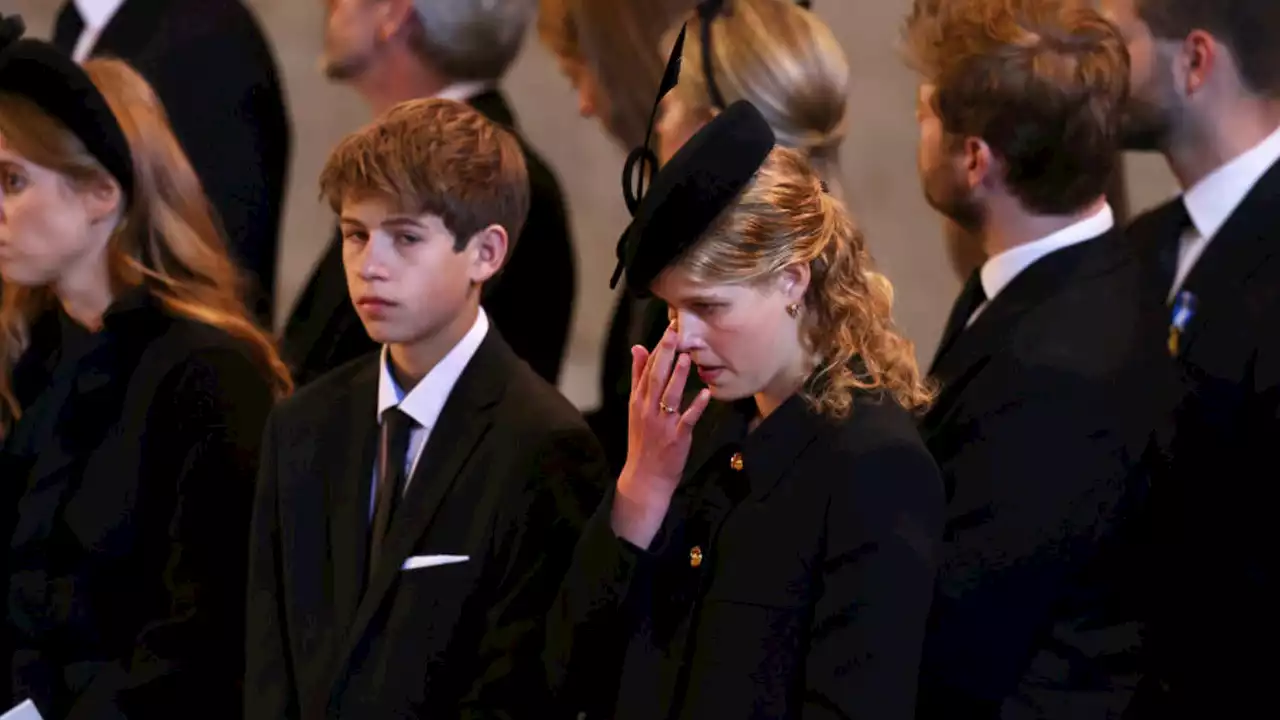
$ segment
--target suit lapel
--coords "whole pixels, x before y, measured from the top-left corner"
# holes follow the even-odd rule
[[[126,0],[117,12],[109,21],[92,48],[91,56],[113,56],[133,60],[140,55],[140,49],[145,48],[160,36],[159,29],[164,20],[167,8],[173,0]]]
[[[368,547],[370,498],[378,436],[377,427],[377,397],[378,364],[372,360],[352,381],[349,391],[338,400],[335,415],[344,419],[330,427],[332,434],[321,441],[321,451],[325,456],[318,466],[342,468],[328,485],[329,548],[334,570],[333,597],[335,616],[344,625],[354,619],[365,584]]]
[[[1251,190],[1209,244],[1181,286],[1196,298],[1196,309],[1183,334],[1179,354],[1186,354],[1200,336],[1207,318],[1221,311],[1231,312],[1241,306],[1233,301],[1239,298],[1241,289],[1276,250],[1275,243],[1280,234],[1280,163],[1275,163]]]
[[[980,272],[976,269],[966,282],[952,309],[947,321],[945,328],[929,370],[929,375],[935,375],[942,358],[951,347],[965,328],[968,320],[980,305],[982,294]]]
[[[1112,230],[1102,236],[1055,251],[1038,260],[1019,274],[993,299],[967,329],[961,332],[946,355],[939,358],[934,374],[942,387],[936,402],[926,417],[926,426],[933,426],[937,418],[944,417],[964,388],[993,355],[1005,347],[1014,335],[1011,331],[1023,316],[1075,282],[1112,267],[1124,257],[1126,252],[1116,231]]]
[[[380,567],[373,569],[370,585],[359,607],[345,658],[359,641],[400,576],[402,561],[412,553],[413,547],[427,531],[444,501],[457,482],[463,478],[467,464],[493,423],[493,412],[516,365],[515,356],[492,326],[485,339],[453,388],[430,435],[410,481],[409,486],[389,529]]]

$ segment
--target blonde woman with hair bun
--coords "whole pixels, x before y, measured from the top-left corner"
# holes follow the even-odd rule
[[[792,0],[714,0],[702,3],[689,17],[679,85],[665,98],[657,128],[659,161],[664,162],[697,130],[728,105],[741,99],[751,102],[770,124],[780,145],[802,151],[837,197],[841,196],[839,152],[848,127],[847,102],[851,72],[844,51],[827,24],[811,10]]]
[[[21,39],[21,21],[0,18],[0,327],[0,477],[5,488],[3,538],[8,591],[4,650],[0,670],[18,700],[30,699],[44,718],[238,717],[248,528],[262,431],[275,398],[290,391],[291,381],[267,334],[252,319],[241,298],[241,284],[210,211],[208,201],[149,84],[122,62],[96,59],[80,66],[45,42]]]

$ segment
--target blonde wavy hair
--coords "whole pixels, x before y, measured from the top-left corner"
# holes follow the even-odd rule
[[[850,67],[843,49],[828,25],[814,13],[799,6],[794,0],[728,0],[725,9],[713,17],[710,24],[710,63],[715,85],[727,106],[739,100],[749,100],[764,116],[782,146],[803,150],[831,188],[840,186],[839,150],[847,132],[847,101],[850,83]],[[679,83],[671,93],[693,116],[708,121],[718,112],[712,102],[703,57],[703,23],[697,12],[689,14]],[[668,32],[664,46],[673,46],[679,25]]]
[[[743,284],[764,283],[789,266],[808,264],[811,277],[801,315],[809,351],[821,358],[820,375],[826,380],[812,386],[819,390],[806,398],[817,411],[839,419],[850,412],[855,391],[885,391],[907,410],[922,411],[932,400],[935,391],[916,366],[913,343],[899,333],[892,319],[893,289],[887,278],[875,271],[862,234],[844,203],[821,189],[821,179],[800,150],[777,147],[736,202],[678,263],[698,282]]]
[[[109,275],[116,291],[143,285],[173,314],[216,327],[245,342],[262,367],[271,373],[279,397],[292,391],[292,380],[269,335],[254,323],[242,299],[240,275],[229,256],[200,182],[172,132],[165,111],[149,84],[123,61],[94,58],[83,67],[108,103],[129,141],[134,167],[134,192],[108,245]],[[0,92],[0,132],[7,144],[29,161],[60,173],[72,187],[82,187],[110,175],[63,124],[25,98]],[[29,346],[31,327],[38,315],[56,303],[52,288],[5,285],[0,303],[0,438],[4,437],[22,414],[12,383],[14,366]]]

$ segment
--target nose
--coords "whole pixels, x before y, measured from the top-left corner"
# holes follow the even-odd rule
[[[362,248],[358,257],[358,273],[361,279],[367,282],[378,280],[385,280],[389,278],[390,270],[390,265],[384,256],[385,252],[380,249],[383,244],[375,238],[371,238]]]
[[[702,338],[702,329],[700,323],[688,313],[680,312],[675,314],[673,321],[674,329],[677,335],[677,353],[692,353],[696,350],[702,349],[703,345]]]

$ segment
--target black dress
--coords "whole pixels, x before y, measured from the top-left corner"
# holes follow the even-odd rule
[[[273,401],[269,378],[239,342],[210,326],[173,316],[145,292],[135,292],[111,307],[101,332],[90,334],[57,311],[49,311],[33,326],[33,344],[15,368],[14,381],[24,412],[0,452],[0,475],[16,504],[7,539],[6,685],[16,703],[30,697],[46,719],[236,717],[242,669],[242,625],[247,529],[261,432]]]
[[[879,720],[908,720],[913,715],[919,660],[941,536],[944,496],[940,475],[906,411],[879,395],[858,394],[850,417],[837,422],[819,415],[799,395],[787,401],[751,432],[754,400],[714,407],[701,421],[683,483],[650,550],[641,550],[615,536],[610,524],[612,494],[589,521],[549,625],[550,668],[566,713],[626,719],[875,717]]]

